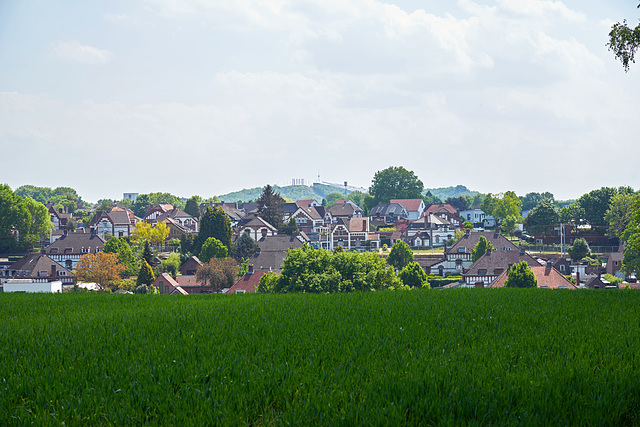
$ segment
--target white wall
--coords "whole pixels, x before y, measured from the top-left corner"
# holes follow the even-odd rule
[[[4,292],[18,292],[41,293],[62,293],[62,281],[46,282],[35,282],[24,280],[17,281],[9,280],[3,286]]]

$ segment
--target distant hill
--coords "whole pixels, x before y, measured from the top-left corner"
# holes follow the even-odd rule
[[[467,196],[474,196],[480,192],[469,190],[466,186],[460,185],[455,186],[436,188],[427,188],[423,191],[423,195],[429,192],[433,195],[439,198],[443,201],[450,197]]]
[[[318,183],[314,183],[312,187],[301,185],[284,186],[282,187],[275,185],[272,187],[284,198],[294,200],[315,200],[320,203],[327,194],[334,192],[342,193],[344,191],[335,186]],[[247,189],[218,196],[221,201],[230,202],[236,202],[240,201],[245,202],[250,201],[254,201],[259,198],[263,191],[263,187],[254,187],[256,188]]]

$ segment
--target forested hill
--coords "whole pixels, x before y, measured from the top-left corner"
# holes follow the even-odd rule
[[[272,186],[284,198],[294,200],[309,200],[314,199],[320,202],[325,198],[327,194],[336,192],[342,194],[344,190],[327,185],[318,183],[314,183],[312,187],[302,185],[286,186],[281,187],[276,185]],[[455,186],[438,188],[426,188],[423,192],[424,195],[428,192],[444,201],[450,197],[457,197],[463,195],[473,196],[479,192],[473,191],[462,185]],[[252,201],[258,199],[263,191],[263,187],[257,187],[217,196],[221,201],[230,202],[235,202],[239,201],[243,202]]]
[[[427,188],[423,191],[423,195],[429,192],[443,201],[450,197],[468,196],[472,197],[480,192],[469,190],[465,185],[458,185],[456,186],[445,187],[437,188]]]

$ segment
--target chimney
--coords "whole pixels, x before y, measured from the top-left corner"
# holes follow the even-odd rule
[[[51,266],[51,276],[54,277],[56,276],[56,266],[57,265],[53,264]]]
[[[254,270],[254,268],[253,264],[249,264],[248,267],[247,275],[248,274],[253,274]]]
[[[523,256],[525,255],[525,250],[523,246],[520,246],[520,255]]]
[[[96,230],[94,226],[91,226],[90,229],[91,237],[94,237],[96,234]]]
[[[470,231],[467,229],[465,233],[464,237],[467,238],[470,236]]]
[[[497,232],[494,232],[494,239],[497,239],[499,235],[499,232],[495,231]]]
[[[491,246],[488,246],[486,250],[486,251],[485,255],[488,256],[490,256],[492,251]]]
[[[549,261],[547,261],[546,266],[546,270],[549,271],[550,271],[552,267],[552,263]]]
[[[576,286],[580,287],[580,274],[578,269],[576,269]]]

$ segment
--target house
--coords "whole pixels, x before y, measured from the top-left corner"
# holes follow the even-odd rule
[[[346,250],[356,250],[360,251],[377,250],[380,245],[379,235],[369,231],[369,217],[359,217],[349,219],[339,218],[335,224],[332,224],[327,234],[323,236],[321,243],[321,248],[326,249],[333,250],[339,246],[343,247]]]
[[[504,251],[519,251],[518,247],[498,232],[468,232],[449,248],[445,246],[444,257],[441,262],[434,264],[431,270],[433,274],[437,274],[443,277],[448,274],[458,275],[462,273],[464,269],[471,267],[472,263],[472,254],[473,250],[478,243],[481,237],[485,237],[496,249]]]
[[[212,293],[212,288],[203,282],[198,281],[196,275],[177,275],[175,280],[181,288],[189,294],[193,294]]]
[[[274,236],[278,234],[278,230],[273,226],[258,216],[256,216],[241,226],[239,226],[237,234],[238,236],[242,235],[246,231],[248,231],[250,237],[257,241],[264,237]]]
[[[225,293],[229,294],[242,293],[254,293],[259,283],[261,277],[269,271],[263,270],[254,270],[253,266],[249,265],[247,273],[235,283],[232,287],[228,289]]]
[[[189,259],[184,262],[180,268],[180,273],[183,275],[195,275],[199,267],[204,264],[195,256],[191,256]]]
[[[295,202],[298,207],[316,207],[321,205],[315,200],[311,199],[312,200],[299,200]]]
[[[403,240],[409,244],[413,249],[423,249],[440,246],[444,246],[446,242],[454,237],[456,228],[447,220],[432,214],[428,214],[422,218],[411,222],[405,230]]]
[[[459,228],[463,226],[464,220],[460,216],[459,211],[452,205],[447,203],[441,204],[432,204],[425,208],[424,216],[433,215],[445,219],[451,223],[454,227]]]
[[[426,207],[424,201],[421,199],[392,199],[389,203],[397,203],[405,207],[408,213],[408,219],[413,220],[417,220],[421,218],[424,214]]]
[[[50,218],[55,230],[62,230],[66,228],[67,223],[72,217],[72,213],[67,213],[64,208],[60,208],[56,210],[54,204],[50,203],[46,204]]]
[[[167,222],[168,218],[173,222],[181,227],[189,233],[198,233],[198,227],[199,223],[198,219],[178,208],[174,208],[163,213],[148,221],[153,225],[162,222]]]
[[[93,231],[89,233],[68,233],[64,235],[47,247],[42,251],[53,260],[62,265],[69,270],[74,270],[81,256],[91,253],[98,253],[102,250],[105,240]]]
[[[397,203],[383,203],[375,206],[371,209],[370,214],[371,219],[377,221],[381,222],[385,224],[392,224],[400,220],[408,219],[409,215],[407,209],[403,206]]]
[[[0,271],[0,281],[5,282],[9,280],[21,280],[23,281],[14,283],[41,283],[60,282],[63,284],[73,284],[73,273],[68,269],[45,254],[35,253],[30,253],[19,260],[14,262],[7,268]],[[37,286],[33,289],[40,289]],[[39,293],[39,290],[34,291]]]
[[[495,280],[512,266],[522,261],[526,261],[530,267],[540,265],[534,258],[527,254],[523,247],[518,250],[499,248],[495,250],[488,248],[485,254],[469,267],[469,269],[463,272],[462,277],[463,286],[468,287],[489,287]]]
[[[248,265],[253,267],[253,271],[271,271],[280,272],[282,267],[282,263],[287,256],[290,249],[297,249],[302,248],[307,241],[302,234],[297,236],[279,235],[262,237],[257,241],[258,249],[254,255],[248,260]]]
[[[602,279],[600,275],[597,275],[587,280],[585,284],[585,288],[592,289],[598,289],[617,288],[617,286],[611,286],[609,282],[603,279]]]
[[[613,275],[620,278],[625,279],[626,275],[621,271],[622,263],[624,256],[625,243],[621,241],[618,251],[610,254],[607,260],[606,267],[606,273]]]
[[[337,202],[327,209],[331,217],[332,222],[337,222],[338,218],[343,218],[348,219],[356,217],[362,217],[363,213],[363,210],[350,200],[338,200]]]
[[[485,221],[489,218],[494,219],[490,215],[486,215],[481,209],[468,209],[459,212],[459,217],[465,222],[470,222],[474,224],[474,227],[489,227]],[[495,220],[494,223],[495,226]]]
[[[159,204],[152,207],[147,210],[142,220],[151,224],[154,224],[159,216],[164,214],[174,209],[174,206],[170,204]]]
[[[545,266],[539,265],[534,265],[530,267],[537,281],[537,287],[541,289],[570,289],[574,290],[579,288],[578,287],[565,278],[562,274],[549,263]],[[497,288],[504,287],[506,281],[508,277],[508,271],[505,271],[492,283],[491,288]]]
[[[104,240],[108,234],[115,237],[124,237],[132,235],[135,228],[136,218],[133,212],[126,208],[120,206],[116,206],[107,211],[109,212],[103,211],[96,212],[96,214],[89,224],[96,234]]]
[[[295,219],[298,229],[306,233],[319,233],[324,226],[324,216],[320,213],[316,207],[298,207],[297,210],[289,217]]]
[[[570,275],[571,273],[571,265],[569,261],[565,258],[559,258],[555,259],[549,259],[547,260],[547,264],[549,264],[559,272],[564,275]]]
[[[159,294],[168,294],[189,295],[172,276],[167,273],[163,273],[157,277],[151,285],[158,289]]]

